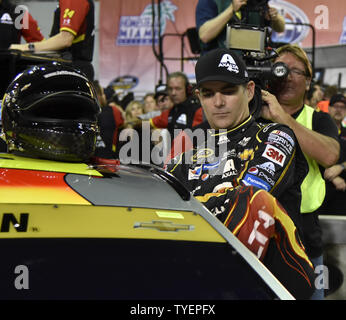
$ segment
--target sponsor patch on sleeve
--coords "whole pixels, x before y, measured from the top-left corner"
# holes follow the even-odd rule
[[[282,167],[285,162],[286,158],[286,155],[281,150],[270,144],[267,144],[262,156],[268,159],[276,164],[281,166]]]
[[[289,141],[289,142],[292,146],[293,148],[295,145],[295,143],[291,136],[285,132],[278,130],[273,130],[272,133],[283,137],[287,140]]]
[[[263,189],[267,191],[269,191],[271,190],[271,186],[266,182],[259,178],[250,174],[246,174],[243,180],[243,183],[246,185],[250,185]]]
[[[287,155],[292,153],[294,147],[294,143],[292,139],[286,133],[282,132],[284,135],[285,133],[285,137],[277,130],[274,131],[278,132],[280,133],[270,133],[268,137],[268,144],[272,144],[276,145],[282,149],[286,154]]]

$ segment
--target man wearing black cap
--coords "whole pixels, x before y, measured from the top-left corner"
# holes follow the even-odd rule
[[[238,55],[227,49],[216,49],[199,58],[195,68],[197,85],[195,92],[199,99],[211,128],[207,133],[206,141],[192,150],[182,154],[174,159],[173,163],[168,165],[167,170],[180,179],[193,194],[199,200],[215,215],[251,250],[264,262],[269,269],[286,287],[297,298],[310,298],[314,288],[314,274],[312,266],[300,241],[296,226],[299,227],[300,183],[306,172],[297,166],[296,151],[299,147],[293,133],[287,126],[275,123],[259,124],[250,114],[249,103],[254,97],[255,83],[249,79],[245,64]]]
[[[324,178],[331,181],[340,174],[344,174],[345,179],[346,177],[345,173],[346,159],[346,128],[341,124],[346,117],[346,97],[342,94],[339,93],[332,96],[329,103],[329,113],[333,119],[338,129],[338,134],[340,146],[340,155],[339,160],[337,164],[326,169],[324,174]],[[343,184],[343,191],[346,191],[345,184]]]
[[[346,129],[343,125],[342,123],[345,119],[346,115],[346,99],[345,95],[339,93],[332,96],[329,103],[329,113],[337,126],[338,130],[339,138],[343,139],[341,140],[346,140]]]
[[[346,202],[345,198],[346,184],[346,127],[342,126],[342,122],[346,116],[346,97],[342,94],[336,94],[331,97],[329,104],[329,113],[336,124],[338,129],[340,148],[340,157],[338,163],[324,170],[324,177],[326,181],[326,195],[322,206],[319,212],[321,214],[334,214],[346,215]]]

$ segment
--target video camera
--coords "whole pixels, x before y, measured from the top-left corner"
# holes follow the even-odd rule
[[[288,69],[282,64],[274,64],[271,62],[277,55],[276,51],[271,46],[269,27],[266,26],[266,15],[268,15],[269,9],[268,0],[248,0],[246,5],[241,8],[241,13],[242,17],[239,21],[235,22],[230,21],[227,26],[226,41],[226,46],[231,49],[236,49],[240,51],[248,69],[251,79],[255,81],[261,88],[270,89],[271,81],[282,80],[288,75]]]
[[[278,62],[273,64],[272,61],[277,55],[276,50],[268,46],[269,39],[268,28],[264,26],[264,28],[247,25],[233,24],[235,25],[228,25],[227,28],[226,41],[228,48],[239,50],[246,65],[248,70],[250,79],[252,80],[263,89],[270,90],[271,84],[279,80],[282,80],[286,78],[289,70],[285,64]]]
[[[242,8],[242,19],[238,22],[228,23],[226,33],[226,46],[230,49],[238,50],[240,53],[246,65],[249,74],[249,78],[255,82],[257,91],[257,101],[253,102],[256,114],[259,113],[262,102],[261,100],[260,89],[264,89],[273,92],[278,83],[282,82],[288,75],[289,71],[287,65],[281,62],[273,63],[273,59],[278,56],[275,50],[270,45],[270,36],[269,27],[265,26],[265,16],[269,9],[268,4],[268,0],[248,0],[247,5]]]

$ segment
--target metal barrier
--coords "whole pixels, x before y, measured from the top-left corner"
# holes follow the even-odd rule
[[[346,273],[346,216],[334,215],[320,215],[319,218],[323,233],[324,253],[324,264],[327,268],[329,277],[328,284],[328,289],[325,290],[327,300],[346,300],[346,281],[344,281]]]

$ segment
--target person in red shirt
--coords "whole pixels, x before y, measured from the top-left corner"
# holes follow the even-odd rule
[[[94,77],[94,70],[91,62],[93,57],[94,41],[94,37],[93,33],[94,29],[94,4],[93,0],[59,0],[59,5],[55,12],[54,17],[53,25],[51,33],[51,37],[39,43],[33,43],[18,45],[11,45],[10,49],[15,49],[25,51],[37,52],[48,51],[68,51],[72,58],[73,65],[78,68],[86,74],[91,81]]]
[[[39,29],[37,22],[31,15],[28,11],[24,11],[25,7],[19,8],[19,10],[16,10],[16,6],[9,1],[5,0],[0,0],[0,49],[8,49],[11,44],[19,44],[22,36],[26,42],[33,42],[42,41],[44,38]]]
[[[2,76],[0,79],[0,96],[2,97],[9,84],[15,76],[20,70],[16,69],[14,64],[16,60],[7,50],[10,48],[11,44],[20,44],[22,37],[28,42],[34,42],[36,43],[44,39],[35,20],[26,9],[25,6],[16,6],[7,0],[0,0],[0,49],[2,52],[0,58],[0,72]],[[0,141],[0,150],[6,151],[6,146]]]

